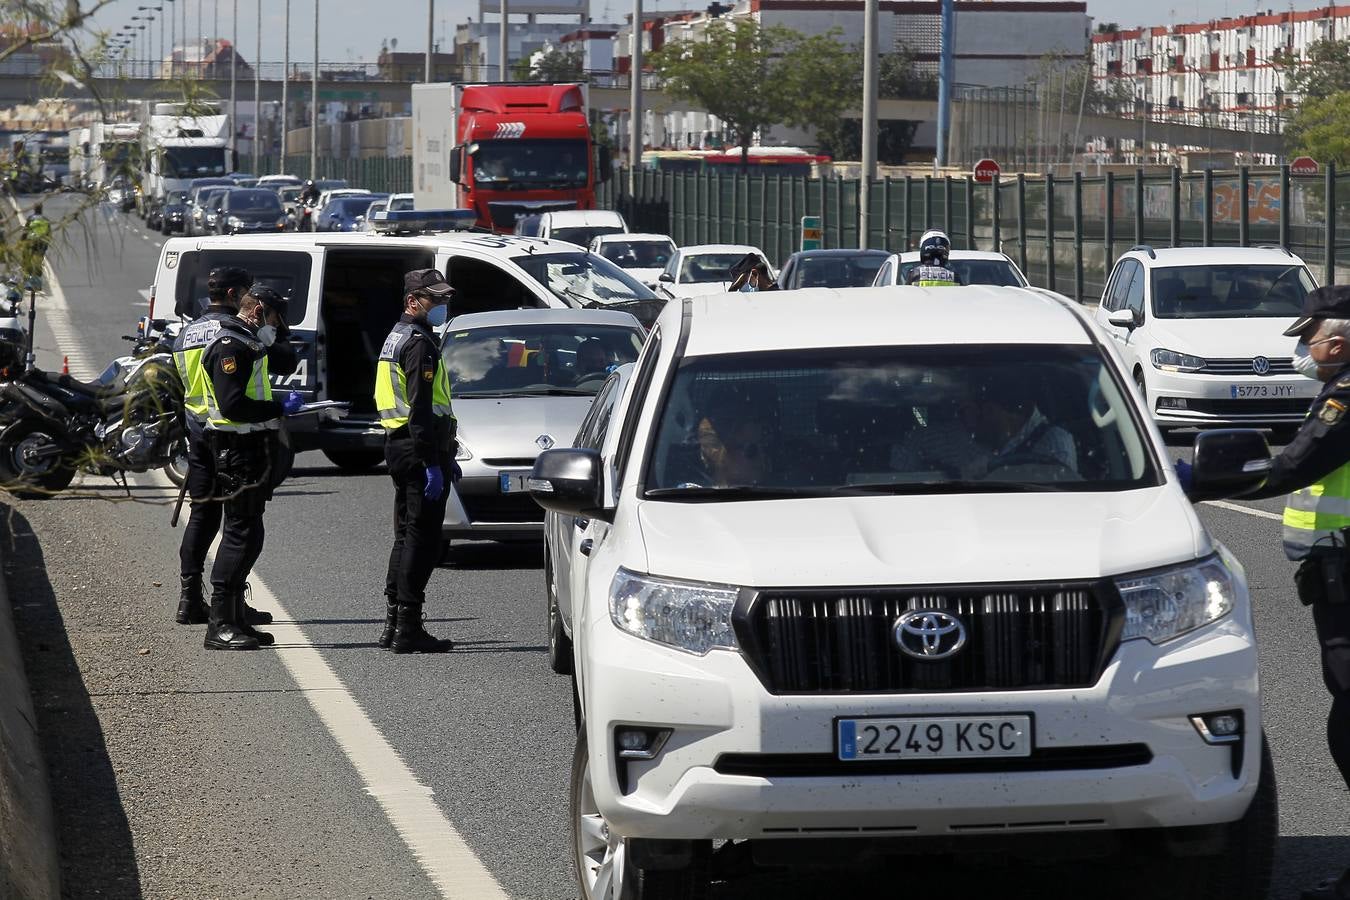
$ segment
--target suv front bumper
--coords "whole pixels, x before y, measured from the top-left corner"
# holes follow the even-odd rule
[[[1123,644],[1096,685],[1086,689],[935,694],[774,696],[768,693],[737,652],[715,651],[701,658],[635,638],[616,629],[606,617],[588,623],[582,643],[584,708],[596,802],[610,827],[627,837],[678,839],[753,839],[828,836],[941,836],[1196,826],[1231,822],[1243,816],[1257,785],[1261,749],[1256,647],[1251,634],[1232,616],[1160,647],[1138,640]],[[835,761],[835,717],[1019,714],[1032,716],[1033,748],[1053,763],[945,771],[866,773],[862,764]],[[614,732],[621,724],[671,729],[658,758],[648,762],[618,760]],[[1205,743],[1189,716],[1223,710],[1241,710],[1246,724],[1239,749]]]
[[[1295,425],[1302,422],[1321,384],[1298,375],[1279,375],[1265,376],[1247,375],[1221,376],[1166,372],[1154,368],[1147,375],[1147,399],[1150,413],[1159,424],[1169,426],[1196,425],[1206,427],[1221,425]]]

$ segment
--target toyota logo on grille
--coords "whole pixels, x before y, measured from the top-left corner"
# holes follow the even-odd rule
[[[1269,373],[1271,368],[1270,361],[1266,358],[1262,356],[1256,356],[1252,362],[1252,368],[1255,373],[1259,375],[1265,375]]]
[[[912,610],[900,616],[894,625],[893,633],[896,644],[903,653],[917,659],[928,660],[941,660],[952,656],[965,646],[967,636],[965,628],[957,617],[939,610]]]

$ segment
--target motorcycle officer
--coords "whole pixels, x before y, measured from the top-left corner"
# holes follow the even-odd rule
[[[243,296],[237,316],[221,320],[219,329],[202,354],[207,412],[204,433],[214,464],[213,492],[222,504],[223,517],[221,542],[211,574],[212,591],[204,646],[211,650],[251,650],[274,643],[271,635],[254,629],[247,623],[243,596],[247,577],[262,551],[264,540],[263,511],[273,489],[272,471],[282,414],[294,414],[302,404],[299,394],[292,391],[283,404],[273,399],[268,366],[268,345],[275,336],[264,301],[251,292]]]
[[[453,290],[438,269],[423,269],[407,272],[404,281],[404,313],[385,341],[377,363],[375,401],[386,436],[385,458],[395,487],[395,536],[386,574],[386,620],[377,644],[398,653],[437,653],[450,651],[454,642],[435,638],[423,629],[423,608],[426,586],[440,558],[447,489],[461,475],[455,458],[456,424],[451,408],[449,378],[432,328],[444,323]]]
[[[920,264],[912,269],[907,275],[906,284],[926,287],[962,285],[960,279],[947,265],[950,257],[951,243],[947,235],[940,230],[930,230],[921,237],[919,248]]]
[[[222,323],[234,318],[246,291],[263,304],[267,325],[276,331],[276,340],[267,348],[268,372],[286,376],[296,371],[298,357],[286,338],[289,332],[285,322],[286,300],[268,287],[252,287],[252,277],[242,268],[228,266],[215,268],[208,274],[208,306],[201,315],[181,330],[174,345],[174,359],[183,388],[183,401],[188,439],[188,473],[185,487],[191,502],[189,518],[180,547],[180,595],[176,618],[178,624],[206,624],[209,610],[202,588],[206,554],[220,529],[223,513],[222,503],[214,491],[215,474],[214,457],[204,431],[207,414],[206,386],[207,374],[202,362],[205,349],[220,331]],[[272,614],[246,607],[247,624],[270,624]]]

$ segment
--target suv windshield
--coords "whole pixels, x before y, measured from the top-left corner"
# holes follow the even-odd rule
[[[798,262],[792,284],[783,286],[789,288],[828,287],[840,288],[870,286],[875,279],[876,274],[885,260],[885,256],[878,254],[853,256],[823,256],[802,258]]]
[[[709,253],[689,255],[682,262],[679,278],[679,283],[710,283],[731,281],[730,269],[744,258],[745,253],[731,252],[729,253]]]
[[[222,175],[226,172],[225,158],[226,152],[224,148],[216,147],[169,147],[164,150],[163,161],[163,173],[165,177],[175,179]]]
[[[1183,319],[1269,317],[1295,317],[1300,315],[1304,298],[1315,286],[1303,266],[1296,263],[1289,265],[1224,265],[1169,267],[1154,270],[1152,274],[1152,313],[1159,318]]]
[[[676,499],[728,499],[818,495],[1059,491],[1119,491],[1161,484],[1153,459],[1120,383],[1096,349],[1041,345],[992,346],[961,345],[784,351],[691,358],[682,364],[664,401],[651,451],[646,484],[648,496]]]
[[[537,281],[569,305],[584,305],[591,302],[605,305],[624,301],[654,299],[655,295],[651,290],[602,257],[582,251],[571,253],[539,254],[514,257],[513,261]]]
[[[588,184],[588,155],[586,141],[566,139],[508,139],[478,142],[472,152],[472,170],[475,183],[498,190],[524,190],[541,187],[556,189],[581,188]]]
[[[963,285],[989,285],[1026,287],[1028,282],[1020,276],[1011,262],[1002,260],[964,259],[949,259],[947,265],[958,277]],[[906,284],[910,271],[920,265],[919,261],[902,263],[900,271],[899,284]]]
[[[623,268],[657,269],[666,267],[675,250],[673,243],[666,241],[615,241],[602,243],[599,249],[602,256]]]
[[[549,238],[568,242],[583,247],[589,246],[594,239],[599,236],[609,234],[624,233],[624,228],[617,226],[598,226],[585,226],[554,228],[550,229]]]
[[[612,368],[635,360],[644,340],[639,330],[619,326],[573,323],[490,326],[457,331],[452,324],[445,338],[443,354],[455,398],[539,394],[596,395]]]
[[[231,212],[253,212],[264,213],[269,212],[280,214],[281,210],[280,201],[274,192],[264,189],[242,189],[229,192],[229,204]]]

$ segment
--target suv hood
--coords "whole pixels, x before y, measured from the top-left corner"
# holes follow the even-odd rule
[[[594,397],[546,396],[539,397],[482,398],[453,397],[458,437],[480,461],[485,457],[535,458],[542,449],[536,442],[543,435],[548,435],[557,447],[570,447],[593,401]]]
[[[719,503],[642,501],[637,511],[651,574],[753,587],[984,583],[1089,579],[1183,562],[1209,553],[1213,547],[1184,495],[1173,485],[1119,493],[997,494],[856,497]]]
[[[1259,355],[1270,357],[1292,357],[1295,339],[1282,336],[1282,332],[1294,323],[1294,317],[1265,317],[1222,319],[1166,319],[1154,317],[1145,325],[1155,346],[1203,357],[1228,358],[1247,358]]]

